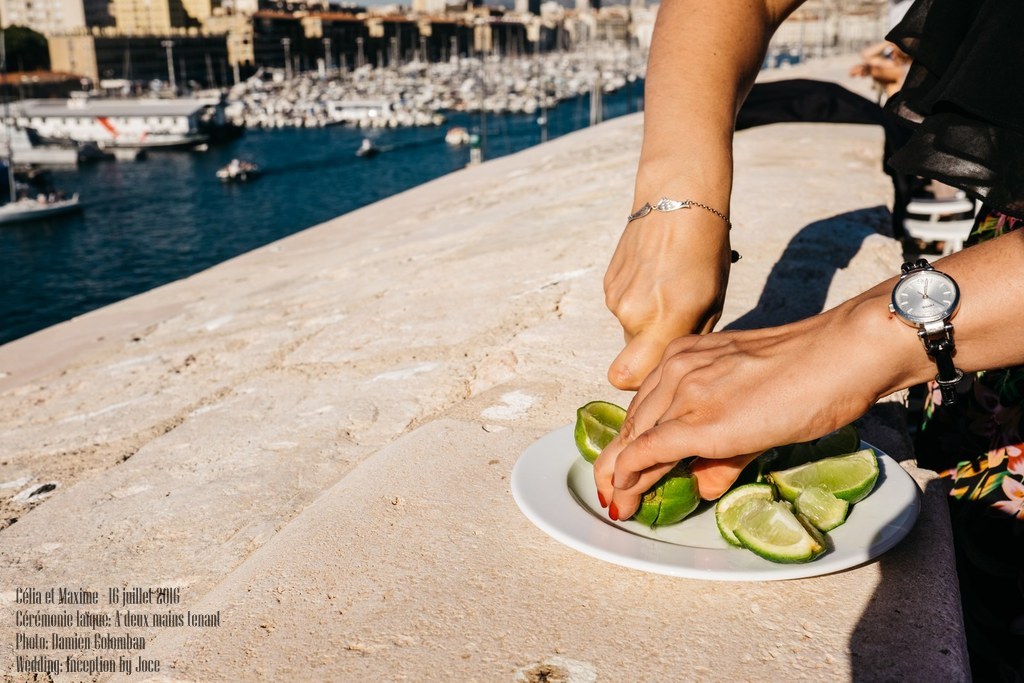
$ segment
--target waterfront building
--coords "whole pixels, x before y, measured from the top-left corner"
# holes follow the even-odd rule
[[[291,13],[300,12],[323,12],[330,11],[332,7],[328,0],[238,0],[247,6],[248,10],[239,10],[250,14],[261,11],[270,11]]]
[[[113,31],[56,36],[49,39],[52,70],[76,74],[97,83],[102,80],[123,79],[127,81],[144,82],[155,80],[183,85],[193,81],[204,87],[228,86],[233,82],[228,56],[226,35],[181,31],[163,35],[123,35]]]
[[[538,17],[541,13],[541,0],[515,0],[515,12],[518,14],[530,14]]]
[[[467,56],[472,49],[474,32],[473,27],[466,22],[458,19],[435,18],[419,22],[418,27],[425,60],[429,62],[447,61],[454,56]]]
[[[443,14],[446,9],[447,0],[412,0],[412,9],[414,13],[423,14]]]
[[[214,0],[112,0],[113,11],[118,31],[125,34],[160,35],[179,28],[199,28],[212,14]]]
[[[204,20],[204,28],[175,28],[153,33],[126,32],[119,29],[84,30],[53,36],[48,40],[52,69],[90,79],[94,83],[121,81],[138,84],[157,80],[176,87],[227,87],[251,75],[262,67],[283,70],[286,78],[309,70],[352,69],[365,65],[393,66],[418,61],[434,62],[461,56],[488,54],[520,56],[570,47],[580,35],[581,20],[551,1],[539,6],[540,17],[508,14],[495,8],[473,7],[463,13],[434,16],[402,13],[296,12],[261,10],[249,15],[219,11]],[[628,28],[625,11],[602,12],[585,14],[590,36],[625,41]]]
[[[86,10],[87,5],[93,18],[99,18],[97,2],[89,0],[0,0],[0,27],[5,28],[12,25],[23,26],[48,36],[87,28]]]
[[[301,17],[283,12],[266,10],[257,12],[230,38],[238,49],[232,56],[232,65],[236,64],[248,71],[260,66],[275,68],[282,68],[291,73],[297,73],[308,67],[307,57],[305,53],[305,32]]]

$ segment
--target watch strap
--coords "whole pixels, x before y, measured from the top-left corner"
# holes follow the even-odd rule
[[[940,390],[943,404],[950,405],[957,401],[956,388],[963,376],[963,372],[954,366],[953,355],[955,347],[952,335],[953,327],[947,323],[942,333],[936,336],[926,335],[923,330],[919,333],[924,344],[926,351],[934,360],[937,366],[938,370],[935,380]]]
[[[913,271],[920,270],[934,270],[934,267],[925,259],[918,259],[917,261],[911,262],[905,262],[901,267],[901,272],[904,276]]]

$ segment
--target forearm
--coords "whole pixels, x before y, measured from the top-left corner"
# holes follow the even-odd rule
[[[966,372],[992,369],[1024,364],[1024,318],[1018,314],[1024,309],[1024,230],[1017,230],[933,262],[935,268],[951,275],[958,283],[962,295],[959,311],[952,320],[956,349],[954,360],[957,367]],[[883,369],[877,389],[879,396],[935,378],[936,366],[926,354],[914,328],[906,325],[887,310],[895,277],[835,309],[842,316],[846,316],[851,333],[858,329],[864,333],[863,345],[879,349],[879,367]]]
[[[707,202],[727,212],[732,180],[732,139],[736,114],[759,70],[772,31],[802,0],[664,0],[659,11],[647,69],[643,147],[637,175],[635,205],[656,201],[661,195]]]

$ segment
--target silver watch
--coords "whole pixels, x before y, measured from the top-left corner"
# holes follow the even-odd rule
[[[936,379],[944,404],[956,403],[956,387],[964,373],[955,367],[953,359],[955,349],[951,319],[956,315],[960,301],[959,289],[955,280],[947,274],[937,271],[925,258],[903,264],[901,277],[893,289],[889,309],[907,324],[917,328],[926,351],[934,360],[938,369]]]

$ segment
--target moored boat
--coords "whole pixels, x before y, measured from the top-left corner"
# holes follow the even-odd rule
[[[70,198],[21,198],[0,206],[0,224],[34,221],[74,212],[81,210],[78,193],[74,193]]]

